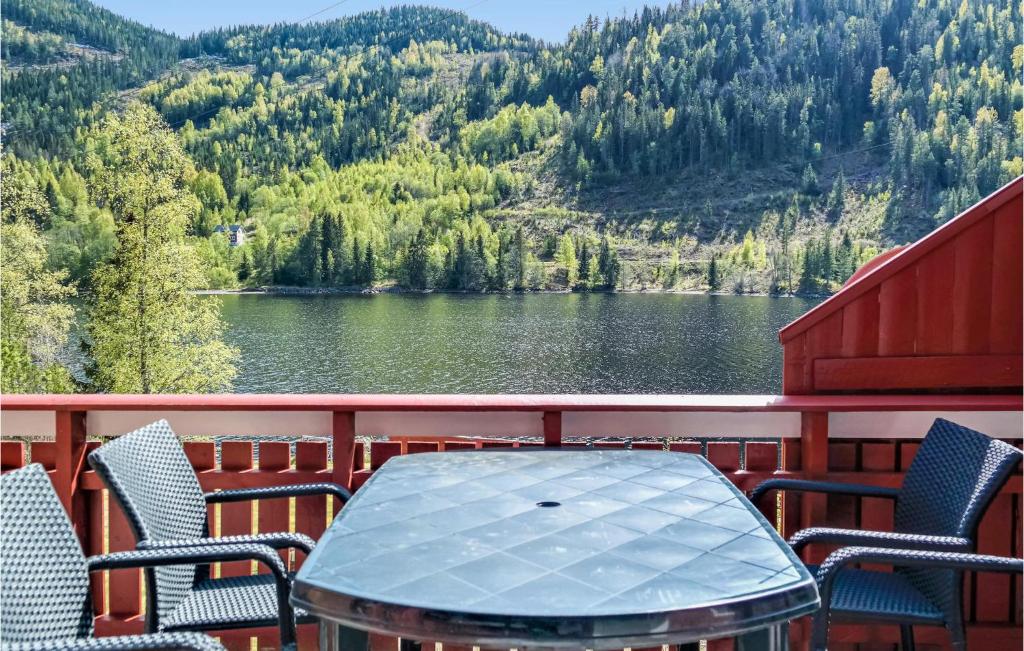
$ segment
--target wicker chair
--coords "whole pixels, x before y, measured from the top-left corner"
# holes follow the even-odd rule
[[[165,633],[95,638],[89,572],[116,567],[139,567],[177,562],[193,553],[187,549],[171,550],[157,554],[132,552],[85,558],[71,523],[45,471],[38,463],[10,472],[0,477],[0,491],[3,495],[3,517],[0,523],[0,580],[4,601],[0,616],[0,648],[11,651],[118,651],[139,650],[182,651],[223,651],[223,647],[212,638],[196,633]]]
[[[845,547],[831,554],[820,566],[817,576],[823,607],[814,614],[812,634],[812,650],[826,651],[831,610],[837,603],[835,591],[845,575],[855,571],[847,568],[863,563],[887,564],[899,568],[935,572],[953,572],[958,575],[965,571],[1012,573],[1024,573],[1024,559],[961,553],[861,547]],[[907,621],[912,617],[917,623],[941,625],[945,621],[944,604],[947,595],[931,591],[925,583],[918,593],[897,594],[890,591],[875,593],[874,597],[884,596],[874,604],[875,610],[887,612],[892,618]],[[903,648],[913,648],[913,638],[904,639]],[[962,638],[956,645],[961,648],[966,646]]]
[[[207,509],[209,504],[298,496],[331,494],[346,502],[352,495],[342,487],[328,483],[229,490],[204,494],[182,446],[166,421],[162,420],[108,442],[90,453],[88,459],[126,515],[140,550],[156,551],[185,546],[225,550],[241,545],[280,550],[294,548],[309,553],[316,543],[300,533],[265,533],[214,538],[209,535]],[[301,611],[293,614],[288,602],[291,576],[286,576],[283,591],[275,575],[265,574],[212,579],[205,565],[180,565],[147,570],[147,631],[206,630],[271,626],[280,621],[283,646],[295,642],[295,623],[315,623],[315,619]]]
[[[962,555],[974,551],[977,526],[985,510],[1022,458],[1021,451],[1007,444],[943,419],[937,419],[924,439],[899,489],[818,481],[778,479],[764,481],[751,492],[751,501],[756,502],[772,489],[890,499],[895,502],[893,532],[866,531],[821,527],[809,528],[796,533],[789,542],[797,552],[809,543],[928,552],[945,552]],[[829,568],[808,566],[821,582],[828,578],[828,591],[821,596],[826,620],[881,621],[900,624],[903,650],[913,649],[913,628],[914,624],[943,625],[948,629],[953,647],[962,650],[966,644],[962,612],[962,573],[966,567],[932,557],[934,564],[911,562],[911,555],[893,557],[894,573],[849,569],[849,560],[837,565],[840,555]],[[815,641],[824,649],[825,639]],[[827,637],[827,622],[821,635]]]

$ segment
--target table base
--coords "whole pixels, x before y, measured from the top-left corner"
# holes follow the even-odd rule
[[[368,633],[336,624],[328,621],[320,621],[320,651],[369,651],[369,637]],[[788,651],[788,632],[789,624],[787,622],[743,634],[736,637],[735,651]],[[400,638],[399,651],[422,651],[420,642]],[[676,645],[676,651],[698,651],[700,647],[698,642]]]

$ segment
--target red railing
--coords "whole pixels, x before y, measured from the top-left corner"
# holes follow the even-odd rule
[[[1021,445],[1021,396],[413,396],[220,395],[212,396],[89,396],[4,396],[0,405],[0,462],[4,471],[31,461],[45,465],[81,536],[87,555],[133,547],[129,526],[84,461],[87,451],[102,442],[95,437],[115,436],[158,418],[166,418],[186,440],[185,447],[205,490],[329,480],[357,488],[390,457],[401,454],[469,447],[581,444],[579,437],[597,437],[595,446],[656,448],[702,453],[745,491],[770,476],[797,476],[898,486],[922,435],[938,415]],[[965,602],[973,648],[1018,649],[1021,645],[1021,583],[1004,576],[978,575],[966,579]],[[335,508],[326,497],[221,505],[211,513],[211,530],[222,535],[291,529],[319,537]],[[808,524],[883,529],[891,527],[892,506],[881,500],[834,497],[801,498],[790,494],[771,513],[787,535]],[[106,634],[141,630],[142,588],[139,572],[118,571],[94,581],[98,632]],[[1021,556],[1021,477],[1015,476],[982,519],[978,550],[988,553]],[[897,630],[880,626],[841,626],[834,629],[832,648],[896,643]],[[282,435],[302,437],[293,444],[284,440],[223,440],[224,435]],[[250,648],[249,632],[220,634],[230,648]],[[944,631],[920,628],[920,642],[947,645]],[[233,563],[219,568],[223,575],[251,572],[249,564]],[[271,630],[256,632],[260,648],[274,646],[276,633]],[[395,649],[393,639],[374,637],[376,649]],[[315,631],[303,631],[303,648],[315,648]],[[792,634],[799,642],[806,631],[798,624]],[[731,648],[728,641],[712,643],[710,649]],[[810,549],[811,556],[818,559],[828,550]],[[293,569],[302,560],[290,558]]]

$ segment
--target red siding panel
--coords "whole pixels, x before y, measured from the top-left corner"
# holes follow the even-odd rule
[[[807,336],[806,352],[808,359],[815,359],[825,357],[837,357],[841,354],[843,342],[842,336],[843,330],[843,313],[839,311],[827,318],[821,323],[821,327],[811,330]],[[814,372],[813,364],[805,364],[803,376],[805,386],[812,390],[814,386]]]
[[[220,536],[226,536],[251,534],[253,522],[251,502],[220,504]],[[221,444],[221,467],[223,471],[242,472],[253,470],[253,443],[245,441],[226,441]],[[221,576],[245,576],[251,574],[251,564],[248,560],[221,564]]]
[[[308,535],[315,540],[319,539],[326,527],[327,521],[327,504],[326,497],[320,496],[308,496],[295,499],[295,530]],[[296,470],[323,471],[327,469],[327,443],[312,441],[301,441],[296,443],[295,460]],[[304,557],[303,553],[296,551],[296,557]]]
[[[715,467],[724,472],[733,472],[740,469],[740,444],[737,442],[709,442],[707,445],[707,458]]]
[[[0,444],[0,470],[5,471],[16,469],[24,466],[25,458],[25,447],[23,443],[19,441],[5,441]]]
[[[911,357],[880,357],[817,359],[814,363],[814,389],[818,391],[859,390],[909,390],[947,388],[1011,388],[1021,386],[1022,360],[1020,355],[936,355]]]
[[[806,352],[806,334],[801,334],[783,344],[783,394],[802,394],[811,393],[811,388],[804,378],[804,369],[809,363]]]
[[[950,242],[940,247],[920,260],[917,278],[917,297],[919,313],[916,335],[916,353],[926,355],[947,353],[952,349],[953,315],[950,297],[955,280],[956,250],[955,242]]]
[[[952,308],[954,317],[952,351],[961,354],[980,354],[988,352],[992,306],[993,276],[992,256],[994,243],[994,219],[986,219],[963,233],[956,241],[956,261],[955,280],[952,297]]]
[[[880,307],[879,320],[879,356],[910,355],[915,354],[915,341],[917,329],[917,267],[911,266],[881,284],[879,296]]]
[[[1019,196],[1000,210],[994,218],[992,285],[992,310],[989,333],[989,344],[991,353],[1020,353],[1024,333],[1022,329],[1022,313],[1024,309],[1024,281],[1021,243],[1024,238],[1024,221],[1021,217],[1022,211],[1022,202]]]
[[[258,532],[263,533],[287,532],[289,528],[290,499],[285,499],[258,500]],[[261,473],[285,472],[291,467],[290,444],[286,442],[263,441],[259,443],[259,469]],[[280,554],[287,567],[290,554],[288,550],[283,550]],[[261,564],[258,568],[259,573],[266,573],[270,571]]]
[[[877,355],[878,349],[879,321],[879,291],[876,287],[848,305],[843,309],[842,346],[842,356],[847,357],[865,357]]]

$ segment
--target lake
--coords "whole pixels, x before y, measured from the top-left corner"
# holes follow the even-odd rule
[[[666,294],[528,294],[522,295],[386,294],[330,296],[221,295],[208,299],[222,301],[227,341],[242,350],[235,392],[282,393],[778,393],[781,388],[781,351],[776,331],[818,303],[814,299]]]

